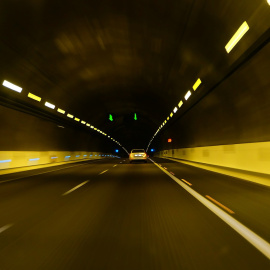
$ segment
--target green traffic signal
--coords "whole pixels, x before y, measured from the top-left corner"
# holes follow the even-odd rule
[[[137,120],[137,115],[138,114],[134,113],[134,120]]]
[[[113,121],[113,117],[110,113],[109,115],[109,120],[112,121]]]

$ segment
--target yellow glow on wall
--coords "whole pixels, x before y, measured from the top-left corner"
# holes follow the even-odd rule
[[[62,114],[65,114],[65,111],[59,108],[58,107],[57,111]]]
[[[69,114],[67,114],[67,117],[71,118],[75,117],[73,115]]]
[[[200,77],[195,83],[193,86],[194,91],[198,88],[201,83]]]
[[[75,117],[74,120],[76,121],[80,121],[80,119]]]
[[[48,102],[45,102],[45,106],[50,108],[53,109],[55,108],[55,105]]]
[[[183,101],[181,100],[178,104],[179,109],[183,104]]]
[[[249,27],[246,21],[239,27],[239,28],[230,40],[225,47],[225,48],[228,54],[233,48],[240,40],[249,29]]]
[[[22,88],[5,80],[4,81],[2,84],[4,86],[10,89],[20,93],[22,92]]]
[[[29,92],[28,95],[28,97],[39,102],[41,101],[41,98]]]
[[[188,100],[191,95],[191,91],[188,91],[185,96],[185,100]]]

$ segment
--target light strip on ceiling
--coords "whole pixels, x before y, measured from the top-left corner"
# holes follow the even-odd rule
[[[57,112],[58,112],[62,114],[65,114],[65,111],[59,108],[58,107]]]
[[[178,104],[179,109],[183,104],[183,101],[181,100]]]
[[[191,91],[188,91],[185,96],[185,100],[188,100],[191,95]]]
[[[194,91],[198,88],[201,83],[200,77],[195,83],[193,86]]]
[[[174,113],[176,113],[178,109],[176,106],[173,110]]]
[[[78,122],[79,120],[80,122],[80,119],[75,117],[74,120]]]
[[[239,28],[230,40],[225,47],[225,48],[227,52],[228,54],[240,40],[249,29],[249,27],[246,21],[239,27]]]
[[[73,115],[69,114],[67,114],[67,117],[71,118],[75,117]]]
[[[41,97],[39,97],[29,92],[28,95],[28,97],[39,102],[41,101]]]
[[[4,81],[2,84],[4,86],[12,90],[20,93],[22,92],[22,88],[5,80]]]
[[[81,121],[82,124],[86,124],[86,122],[85,121]]]
[[[54,109],[55,107],[55,105],[48,102],[45,102],[45,106],[49,108]]]

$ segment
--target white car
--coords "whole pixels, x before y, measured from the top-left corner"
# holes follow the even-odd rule
[[[147,160],[147,154],[144,149],[133,149],[130,154],[129,156],[129,160],[131,164],[134,161],[144,161],[146,164]]]

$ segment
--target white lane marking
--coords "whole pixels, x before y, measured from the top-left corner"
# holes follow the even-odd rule
[[[153,160],[149,159],[165,173],[181,186],[188,192],[203,204],[226,223],[233,229],[237,232],[251,244],[256,248],[269,259],[270,259],[270,244],[258,235],[252,231],[244,225],[235,219],[220,208],[208,200],[188,186],[186,185],[180,180],[176,177],[172,175],[153,161]]]
[[[114,167],[118,166],[116,165],[112,166]]]
[[[100,173],[98,174],[100,175],[108,171],[109,170],[106,170]]]
[[[15,224],[8,224],[0,228],[0,233],[1,233],[13,226]]]
[[[0,184],[13,181],[20,179],[26,178],[38,175],[40,175],[52,172],[66,169],[74,167],[81,166],[85,165],[90,164],[97,161],[101,161],[103,159],[99,159],[97,160],[92,160],[92,161],[77,165],[71,166],[66,167],[54,170],[44,172],[30,175],[26,176],[24,176],[12,179],[1,181],[0,179]],[[60,164],[59,166],[61,166]],[[26,172],[25,170],[24,172]]]
[[[90,181],[88,180],[76,186],[63,194],[61,195],[63,196],[67,195],[77,189],[84,185],[88,182]]]

